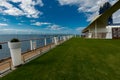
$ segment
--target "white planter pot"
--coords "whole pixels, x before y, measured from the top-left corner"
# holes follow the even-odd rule
[[[10,49],[11,56],[13,65],[14,67],[18,66],[22,64],[21,55],[21,42],[8,42],[8,46]]]
[[[8,45],[10,49],[14,49],[21,48],[21,42],[8,42]]]
[[[56,37],[54,37],[54,38],[55,43],[54,41],[55,45],[58,45],[58,38]]]

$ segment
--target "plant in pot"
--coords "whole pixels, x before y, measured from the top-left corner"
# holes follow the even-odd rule
[[[18,40],[20,39],[14,38],[9,42],[8,43],[8,47],[9,47],[12,60],[13,66],[15,67],[21,65],[22,60],[21,59],[21,42]]]
[[[19,39],[15,38],[14,38],[9,42],[20,42]]]

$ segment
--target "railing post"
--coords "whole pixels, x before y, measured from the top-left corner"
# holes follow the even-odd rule
[[[63,36],[63,40],[66,41],[66,36]]]
[[[34,41],[30,40],[30,49],[33,50],[33,42]]]
[[[58,45],[58,42],[57,37],[54,37],[55,46],[56,45]]]
[[[70,35],[68,35],[68,39],[70,39]]]
[[[69,36],[67,34],[67,40],[69,40]]]
[[[36,48],[36,43],[35,39],[32,43],[34,51]]]
[[[69,36],[67,34],[67,40],[69,40]]]
[[[35,41],[31,40],[30,41],[30,49],[33,50],[34,49],[35,51],[36,47],[36,41],[34,40]]]
[[[54,43],[54,37],[52,37],[52,43]]]
[[[62,36],[60,36],[60,42],[62,40]]]
[[[45,47],[47,44],[47,39],[45,37],[44,42]]]
[[[67,34],[67,40],[69,40],[69,36]]]

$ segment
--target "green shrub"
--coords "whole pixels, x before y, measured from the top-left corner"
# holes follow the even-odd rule
[[[14,38],[9,42],[20,42],[19,39],[15,38]]]

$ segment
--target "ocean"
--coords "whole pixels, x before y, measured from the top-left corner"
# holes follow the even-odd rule
[[[11,40],[13,38],[17,38],[22,41],[23,40],[37,39],[39,39],[41,40],[36,40],[37,46],[36,44],[37,48],[40,47],[44,46],[44,39],[40,39],[41,38],[48,37],[52,37],[55,35],[43,35],[33,34],[29,35],[31,34],[27,35],[29,34],[23,34],[25,35],[21,34],[23,35],[16,34],[18,35],[14,34],[11,34],[7,35],[0,35],[0,43],[3,42],[7,42]],[[8,44],[2,44],[2,49],[0,49],[0,60],[3,59],[10,57],[10,52],[8,46]],[[21,45],[22,49],[21,47],[22,50],[22,53],[27,51],[30,50],[30,41],[23,41]],[[52,43],[52,38],[47,38],[46,42],[47,40],[47,44]]]

